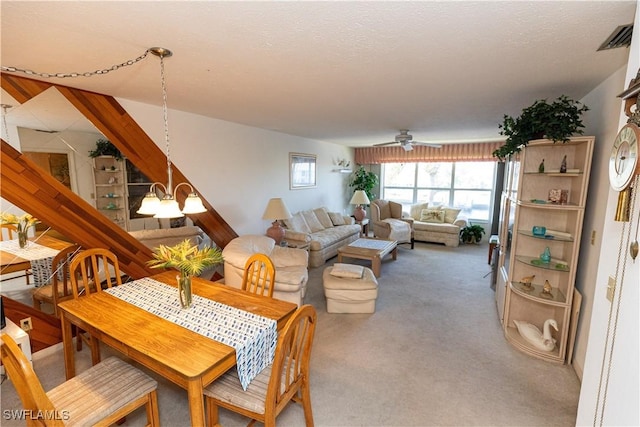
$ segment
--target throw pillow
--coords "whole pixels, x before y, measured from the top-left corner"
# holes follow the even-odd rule
[[[321,207],[314,210],[314,212],[316,216],[324,228],[329,228],[333,227],[333,224],[330,217],[329,218],[328,212],[325,207]]]
[[[410,215],[414,220],[419,221],[421,217],[421,213],[423,209],[428,209],[428,203],[419,203],[417,204],[411,205],[410,210]]]
[[[343,215],[337,212],[329,212],[328,214],[334,226],[342,225],[346,225],[344,220]]]
[[[290,230],[302,233],[312,233],[306,222],[304,218],[300,212],[298,212],[288,219],[285,219],[284,222],[287,228]]]
[[[349,264],[339,263],[335,263],[330,273],[330,275],[337,277],[344,278],[352,278],[357,279],[362,278],[364,270],[363,266]]]
[[[420,221],[424,222],[435,223],[444,223],[445,211],[440,209],[423,209],[421,212]]]
[[[306,210],[301,212],[305,220],[311,231],[311,232],[315,232],[324,230],[324,226],[321,224],[313,210]]]
[[[445,213],[445,215],[444,222],[452,224],[456,219],[461,210],[461,209],[452,208],[446,207],[441,207],[441,208]]]

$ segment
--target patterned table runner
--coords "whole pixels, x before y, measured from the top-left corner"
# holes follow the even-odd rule
[[[277,324],[275,320],[264,317],[220,303],[197,295],[193,295],[193,305],[188,309],[181,308],[176,288],[150,278],[144,278],[105,290],[112,295],[158,316],[209,338],[235,348],[237,368],[241,384],[245,390],[253,378],[273,361],[277,339]]]
[[[20,248],[17,238],[13,240],[5,241],[0,242],[0,250],[30,261],[33,279],[35,286],[38,287],[48,283],[52,273],[52,263],[53,259],[59,250],[51,248],[29,241],[25,248]]]

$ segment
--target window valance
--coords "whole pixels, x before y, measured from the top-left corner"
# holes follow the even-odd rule
[[[407,162],[440,162],[463,161],[498,161],[491,153],[504,144],[503,140],[494,142],[481,143],[444,144],[441,148],[437,148],[415,145],[412,151],[406,151],[399,146],[369,147],[361,147],[355,148],[355,164],[364,164],[398,163]]]

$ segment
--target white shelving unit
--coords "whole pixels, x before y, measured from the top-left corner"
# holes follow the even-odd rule
[[[518,159],[510,161],[506,185],[503,194],[500,236],[501,252],[496,290],[496,299],[499,313],[507,340],[519,350],[542,359],[560,363],[564,363],[573,340],[571,322],[576,322],[576,311],[573,307],[575,280],[594,142],[594,137],[576,137],[565,143],[542,140],[531,141],[521,152]],[[559,331],[551,330],[556,346],[550,351],[539,350],[521,336],[513,321],[518,320],[533,324],[542,331],[544,322],[548,319],[556,319]],[[567,201],[553,202],[553,190],[567,191]],[[552,258],[547,262],[541,256],[548,247]],[[565,157],[568,171],[561,173],[559,167]],[[544,227],[545,233],[541,234],[532,232],[534,227]],[[529,287],[524,279],[535,275]],[[544,160],[545,172],[539,172],[539,165]],[[551,285],[550,292],[544,292],[545,283]]]
[[[124,229],[128,231],[128,218],[127,191],[125,169],[125,159],[119,160],[112,156],[99,156],[94,158],[94,170],[95,204],[97,209],[112,221]]]

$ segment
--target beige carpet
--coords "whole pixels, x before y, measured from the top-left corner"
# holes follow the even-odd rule
[[[504,338],[497,316],[493,291],[489,288],[487,245],[450,248],[433,244],[417,243],[414,251],[401,246],[397,261],[383,261],[376,314],[327,314],[321,284],[322,267],[310,270],[309,290],[304,302],[316,306],[319,321],[312,356],[311,388],[315,425],[323,426],[574,426],[580,385],[572,368],[541,361],[514,350]],[[185,391],[160,378],[159,403],[162,426],[189,426],[189,417]],[[58,352],[53,355],[36,359],[35,367],[47,390],[64,380],[62,355]],[[6,420],[4,410],[21,408],[11,384],[6,380],[2,385],[3,426],[25,424]],[[301,407],[289,405],[277,420],[280,427],[305,425]],[[246,425],[245,418],[221,410],[221,422],[227,426]],[[143,425],[143,416],[128,417],[125,426]],[[82,351],[80,363],[89,366],[88,351]]]

